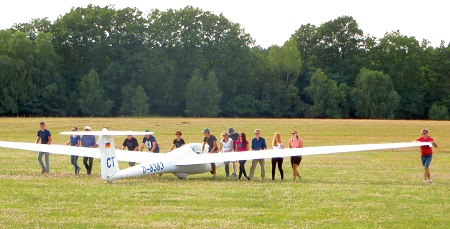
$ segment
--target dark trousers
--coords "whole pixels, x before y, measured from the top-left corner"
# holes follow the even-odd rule
[[[282,181],[284,178],[284,173],[282,167],[283,162],[283,158],[272,158],[272,180],[274,180],[275,176],[275,172],[277,164],[278,164],[278,168],[281,176]]]
[[[83,163],[87,171],[87,174],[91,174],[92,170],[93,162],[93,158],[91,157],[83,157]]]
[[[246,160],[240,160],[239,163],[239,179],[241,179],[243,173],[245,175],[243,176],[247,178],[246,169],[245,171],[245,166]]]

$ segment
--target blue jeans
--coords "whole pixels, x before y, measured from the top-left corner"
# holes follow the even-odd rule
[[[425,156],[421,156],[421,159],[423,167],[428,168],[430,164],[432,159],[432,155],[427,155]]]
[[[78,174],[78,172],[80,168],[77,164],[77,159],[78,161],[79,156],[73,155],[71,155],[71,163],[73,166],[74,164],[75,174]]]
[[[43,171],[49,172],[49,153],[47,152],[43,152],[39,151],[38,156],[38,160],[40,164]],[[44,155],[45,153],[45,161],[46,165],[44,167],[44,164],[42,160],[42,158]]]
[[[225,171],[226,173],[226,177],[229,177],[229,163],[231,162],[228,161],[226,162],[224,162]]]

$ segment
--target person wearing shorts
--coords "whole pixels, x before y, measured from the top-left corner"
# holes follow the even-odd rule
[[[424,177],[423,184],[427,184],[427,180],[432,185],[432,181],[431,176],[429,170],[429,166],[431,162],[433,153],[432,151],[432,147],[426,146],[422,146],[420,147],[421,151],[421,158],[422,164],[424,168]],[[415,141],[418,142],[430,142],[433,146],[437,148],[437,144],[434,141],[434,139],[428,136],[428,130],[426,129],[422,129],[421,132],[421,137],[420,137]]]
[[[298,169],[302,159],[302,156],[291,156],[291,165],[293,169],[293,181],[296,181],[297,176],[298,177],[300,181],[301,177],[299,174]],[[292,130],[294,131],[291,131],[292,138],[289,139],[289,148],[303,148],[303,140],[300,138],[299,138],[296,130]]]

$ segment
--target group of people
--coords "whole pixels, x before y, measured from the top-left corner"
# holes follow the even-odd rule
[[[78,128],[73,126],[72,130],[74,134],[70,136],[69,140],[66,144],[71,146],[80,147],[90,147],[94,148],[98,146],[97,145],[95,140],[95,136],[89,135],[84,135],[81,137],[77,134]],[[40,121],[40,130],[38,130],[37,135],[36,144],[40,142],[40,144],[51,144],[52,142],[51,132],[45,128],[45,123]],[[49,153],[45,152],[39,151],[38,156],[38,160],[42,169],[41,173],[45,174],[50,172]],[[83,157],[83,163],[87,171],[87,174],[91,174],[92,170],[93,162],[93,157]],[[71,158],[71,162],[74,166],[75,174],[79,173],[81,169],[77,164],[78,156],[72,154]],[[87,126],[83,129],[86,131],[91,131],[91,126]],[[42,160],[43,155],[45,158],[45,166]]]
[[[206,127],[203,131],[204,137],[203,142],[202,153],[205,149],[205,146],[208,145],[208,153],[229,152],[237,152],[253,150],[254,151],[264,150],[268,149],[265,139],[261,135],[259,128],[254,131],[255,136],[252,140],[250,145],[246,135],[244,132],[237,134],[233,127],[229,127],[227,132],[222,132],[222,138],[219,146],[215,136],[211,134],[210,130]],[[255,170],[258,164],[261,166],[261,179],[265,180],[265,159],[253,159],[248,177],[245,168],[246,160],[239,160],[239,175],[236,175],[236,162],[232,160],[233,168],[233,172],[231,177],[238,177],[238,179],[242,179],[242,175],[249,180],[253,180]],[[282,181],[284,178],[284,172],[282,167],[283,161],[283,157],[278,158],[272,158],[272,180],[275,180],[275,173],[277,165]],[[303,148],[303,140],[298,135],[297,131],[293,130],[291,133],[292,137],[289,139],[288,146],[290,148]],[[302,156],[291,156],[291,165],[293,169],[293,180],[301,179],[298,169],[302,159]],[[284,149],[284,145],[280,133],[276,132],[274,135],[272,143],[272,149]],[[230,176],[229,166],[230,162],[224,162],[226,177],[228,180]],[[215,163],[211,163],[213,178],[217,179]]]
[[[140,148],[137,139],[130,134],[125,139],[122,145],[122,151],[126,148],[130,151],[143,151],[145,146],[150,153],[159,153],[160,149],[155,137],[151,135],[149,129],[144,131],[150,134],[143,136],[142,144]],[[84,135],[80,137],[77,127],[73,127],[72,130],[73,133],[65,144],[70,146],[79,147],[85,147],[96,148],[98,145],[94,135]],[[37,135],[36,143],[45,144],[51,144],[52,142],[51,132],[45,128],[45,123],[40,121],[40,130],[38,130]],[[49,173],[49,153],[40,151],[38,155],[38,160],[42,169],[41,173]],[[83,157],[83,163],[89,176],[92,172],[93,162],[93,157]],[[176,132],[176,137],[170,150],[180,147],[186,143],[184,141],[181,137],[181,131]],[[72,155],[70,160],[72,165],[74,166],[74,173],[78,175],[81,169],[77,162],[79,157],[76,155]],[[83,129],[86,131],[91,131],[91,126],[87,126]],[[129,166],[135,166],[135,162],[129,162]],[[42,159],[45,155],[45,165]]]
[[[229,152],[256,151],[268,149],[265,139],[262,137],[259,128],[254,131],[255,136],[252,140],[250,145],[245,132],[237,133],[231,126],[227,132],[223,132],[219,145],[216,138],[207,127],[203,131],[204,136],[202,150],[203,153],[207,144],[208,146],[208,153]],[[258,163],[261,168],[261,179],[265,180],[265,159],[253,159],[248,177],[245,168],[246,160],[239,160],[239,174],[236,173],[236,161],[224,162],[226,177],[228,180],[230,176],[230,162],[234,168],[231,177],[245,178],[249,180],[253,180],[254,173]],[[149,152],[155,153],[159,153],[159,146],[154,136],[150,134],[144,136],[140,150],[138,140],[131,135],[128,134],[122,145],[122,151],[126,148],[130,151],[143,151],[145,146]],[[87,135],[79,136],[77,127],[72,127],[73,134],[65,144],[76,147],[87,147],[94,148],[98,146],[94,135]],[[424,170],[424,178],[423,183],[432,183],[429,167],[432,157],[432,147],[425,146],[421,146],[421,159]],[[36,143],[45,144],[52,144],[51,132],[45,126],[45,122],[39,122],[40,128],[37,133]],[[49,158],[49,152],[38,152],[38,160],[42,169],[41,173],[50,173]],[[298,135],[297,130],[292,130],[288,143],[288,148],[303,148],[303,141]],[[272,166],[272,180],[275,179],[276,168],[278,167],[281,179],[284,180],[284,172],[282,167],[283,161],[282,157],[271,158]],[[301,179],[298,168],[302,160],[302,156],[291,156],[290,161],[293,171],[293,180]],[[432,146],[437,147],[435,140],[428,135],[428,129],[421,129],[421,135],[423,135],[414,141],[420,142],[430,142]],[[284,143],[281,139],[280,133],[276,132],[273,137],[272,145],[272,149],[285,149]],[[172,146],[169,151],[182,146],[187,143],[181,138],[181,131],[176,131]],[[92,173],[93,157],[83,157],[83,163],[87,171],[88,175]],[[75,174],[79,174],[81,168],[76,164],[79,156],[71,155],[71,163],[74,167]],[[214,179],[217,179],[215,163],[211,163],[211,171]],[[91,126],[85,126],[84,131],[91,131]],[[130,162],[129,165],[134,166],[136,162]],[[45,164],[41,158],[45,157]],[[149,130],[144,131],[149,132]]]

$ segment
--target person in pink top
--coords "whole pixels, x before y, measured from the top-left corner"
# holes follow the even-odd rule
[[[291,132],[292,138],[289,139],[289,148],[303,148],[303,141],[300,137],[299,139],[296,129]],[[293,169],[293,180],[295,181],[297,177],[298,177],[300,181],[301,177],[299,174],[298,170],[298,166],[300,165],[302,158],[302,156],[291,156],[291,165]]]
[[[421,151],[421,158],[422,164],[424,168],[424,178],[423,183],[426,184],[428,178],[429,183],[432,184],[432,180],[430,176],[429,167],[430,163],[432,159],[432,147],[426,146],[422,146],[420,147]],[[437,144],[434,141],[434,139],[428,136],[428,130],[426,129],[422,129],[421,132],[421,137],[420,137],[414,142],[430,142],[433,146],[437,148]]]
[[[246,138],[246,134],[244,133],[240,133],[240,134],[237,141],[236,142],[236,151],[239,152],[245,151],[249,151],[249,144]],[[242,175],[243,174],[246,179],[250,180],[250,179],[247,175],[245,168],[245,166],[246,160],[240,160],[239,163],[239,174],[238,178],[241,179]]]

